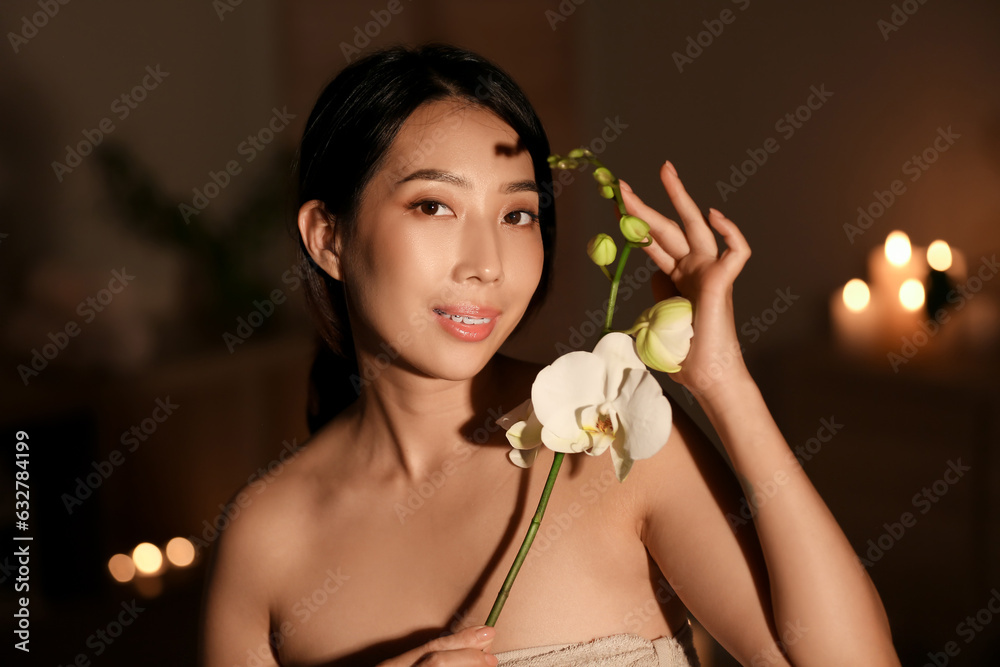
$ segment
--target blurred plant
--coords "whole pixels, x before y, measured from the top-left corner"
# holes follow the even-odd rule
[[[290,209],[291,183],[289,165],[293,164],[291,154],[275,148],[267,168],[246,198],[224,219],[212,215],[207,207],[187,222],[178,202],[168,195],[149,170],[123,145],[106,141],[94,151],[112,204],[131,229],[147,240],[176,247],[193,263],[193,282],[199,285],[196,314],[200,322],[211,321],[216,325],[229,326],[237,315],[244,314],[252,300],[273,289],[273,281],[261,281],[261,260],[274,245],[275,234],[284,230],[283,221]]]

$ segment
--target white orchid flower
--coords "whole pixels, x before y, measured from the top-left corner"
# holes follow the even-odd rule
[[[637,355],[633,340],[623,333],[611,332],[600,339],[593,352],[578,351],[567,353],[539,372],[532,386],[531,398],[497,421],[507,429],[507,438],[515,449],[508,454],[513,462],[522,467],[530,467],[541,444],[557,452],[599,455],[610,449],[617,479],[624,481],[634,461],[651,457],[666,443],[672,429],[672,410],[658,383]]]

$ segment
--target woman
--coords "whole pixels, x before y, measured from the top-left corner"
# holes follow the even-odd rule
[[[739,526],[726,519],[740,514],[741,488],[710,442],[677,410],[671,437],[657,455],[636,465],[626,483],[615,482],[607,457],[569,456],[544,519],[561,529],[533,547],[495,629],[482,626],[532,516],[553,452],[544,450],[529,471],[510,465],[506,439],[494,420],[526,399],[539,366],[498,355],[496,350],[543,297],[552,259],[554,220],[551,198],[538,196],[550,179],[545,133],[523,93],[503,72],[476,55],[446,46],[381,51],[347,68],[325,89],[308,121],[300,153],[298,232],[310,266],[309,297],[325,339],[341,360],[341,368],[313,374],[334,415],[274,482],[240,513],[219,541],[205,605],[203,662],[207,665],[386,665],[598,664],[598,649],[623,657],[643,654],[650,664],[696,665],[686,613],[691,612],[743,665],[898,665],[881,601],[840,528],[790,452],[742,361],[733,319],[732,284],[751,252],[736,226],[714,209],[706,222],[668,161],[659,173],[684,228],[649,207],[623,182],[626,209],[649,223],[654,243],[645,249],[661,269],[656,297],[673,287],[694,302],[696,339],[677,381],[693,391],[718,431],[748,496],[756,496],[754,522]],[[564,645],[556,662],[532,662],[532,655]],[[720,256],[711,228],[721,233],[729,248]]]

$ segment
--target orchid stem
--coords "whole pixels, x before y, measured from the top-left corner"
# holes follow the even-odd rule
[[[491,627],[495,626],[496,622],[505,603],[515,579],[539,528],[548,503],[549,498],[564,457],[564,453],[556,452],[534,516],[517,555],[498,594],[485,625]]]
[[[614,278],[612,282],[608,306],[604,328],[602,332],[602,336],[608,333],[612,330],[612,320],[614,312],[618,289],[622,274],[623,274],[625,265],[631,249],[631,245],[626,244],[621,253],[619,261]]]

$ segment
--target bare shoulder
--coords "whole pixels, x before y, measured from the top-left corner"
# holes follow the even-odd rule
[[[321,485],[316,482],[323,463],[329,458],[331,432],[297,450],[280,457],[230,498],[226,505],[225,522],[219,522],[220,531],[211,547],[211,559],[202,612],[200,663],[207,666],[238,663],[245,659],[247,647],[260,649],[259,664],[268,667],[275,664],[267,647],[272,619],[272,611],[291,573],[295,572],[307,546],[312,522],[322,501]]]
[[[322,501],[321,471],[329,469],[330,449],[335,445],[337,428],[335,424],[320,432],[310,441],[296,450],[287,450],[253,476],[249,483],[233,495],[227,504],[229,521],[220,532],[213,556],[212,579],[227,578],[252,586],[270,600],[272,591],[265,591],[268,584],[280,585],[279,573],[294,564]]]

